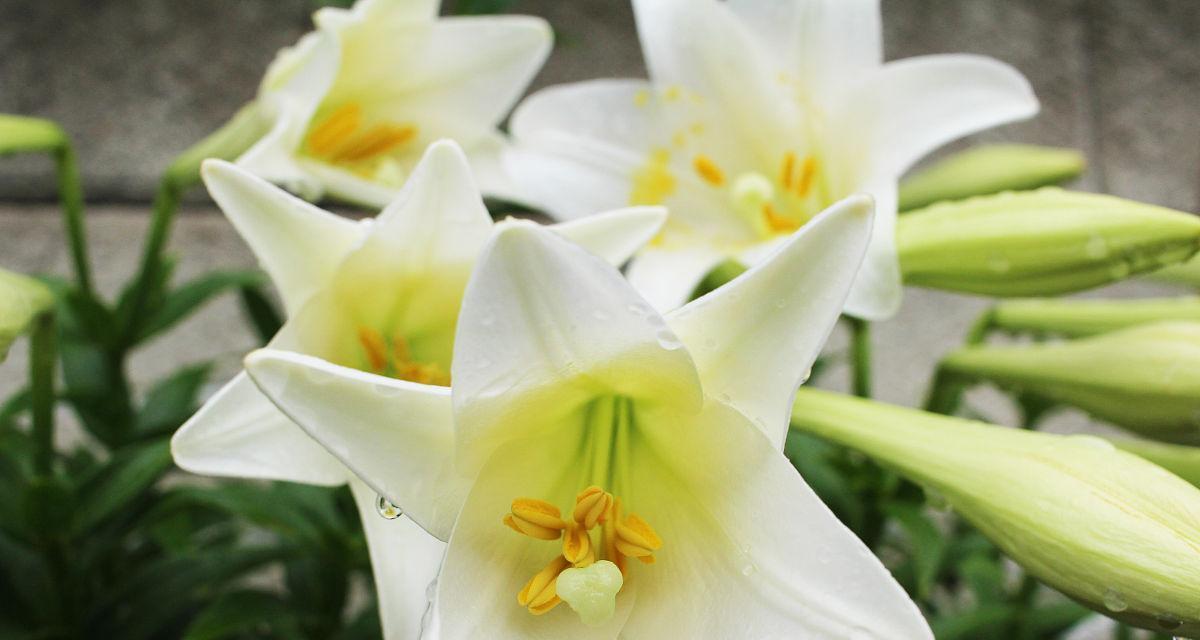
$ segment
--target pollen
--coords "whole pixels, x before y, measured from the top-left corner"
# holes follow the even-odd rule
[[[677,85],[670,85],[664,91],[663,96],[666,101],[678,101],[682,96],[682,88]]]
[[[720,187],[724,185],[726,181],[725,174],[713,160],[704,154],[698,154],[693,161],[693,166],[698,175],[708,183],[713,186]]]
[[[561,510],[546,501],[528,498],[518,498],[512,502],[510,510],[502,519],[504,525],[523,535],[539,540],[554,541],[561,539],[559,555],[528,581],[517,594],[517,602],[534,615],[543,615],[565,599],[589,626],[601,624],[611,618],[616,595],[628,578],[628,558],[636,558],[644,564],[654,564],[654,555],[663,545],[662,539],[646,521],[632,513],[622,519],[621,500],[599,486],[592,485],[577,493],[569,518],[563,519]],[[558,593],[557,586],[560,577],[568,573],[573,586],[565,593]]]
[[[633,186],[630,197],[630,204],[635,206],[644,205],[660,205],[675,192],[677,181],[669,166],[670,158],[670,152],[665,149],[656,149],[651,153],[647,163],[633,173]]]
[[[633,97],[634,105],[638,107],[644,107],[649,104],[650,98],[650,94],[648,90],[643,89],[636,92]]]

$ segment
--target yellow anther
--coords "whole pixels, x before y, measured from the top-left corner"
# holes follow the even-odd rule
[[[798,229],[801,225],[786,217],[780,214],[770,202],[763,204],[762,212],[769,228],[774,232],[779,233],[789,233]]]
[[[784,186],[784,189],[790,191],[792,187],[796,160],[796,154],[790,151],[785,154],[782,162],[780,183]]]
[[[798,196],[802,198],[808,194],[812,186],[815,176],[817,168],[817,163],[815,158],[811,154],[805,158],[801,167],[800,174],[795,187],[795,191]]]
[[[564,557],[559,556],[529,580],[517,595],[517,600],[520,605],[527,608],[533,615],[541,615],[549,611],[562,601],[556,594],[556,582],[560,574],[571,565]]]
[[[361,126],[362,112],[361,106],[355,103],[348,103],[338,108],[317,126],[313,128],[307,138],[308,146],[312,152],[318,155],[326,155],[332,152]]]
[[[570,563],[576,566],[586,566],[595,561],[588,529],[577,523],[570,523],[565,530],[563,537],[562,554]]]
[[[365,352],[370,370],[375,373],[381,373],[385,371],[388,365],[387,346],[383,337],[379,331],[366,327],[359,327],[357,334],[359,342]]]
[[[580,492],[576,498],[576,505],[573,512],[573,519],[589,530],[602,521],[613,501],[613,496],[594,484]]]
[[[704,180],[715,187],[719,187],[725,185],[725,174],[713,160],[704,154],[698,154],[693,161],[693,165],[697,173]]]
[[[635,106],[642,107],[646,106],[650,100],[650,95],[649,91],[643,89],[635,92],[633,99]]]
[[[686,132],[682,131],[676,131],[672,136],[672,144],[676,147],[683,147],[687,145],[687,136]]]
[[[397,126],[389,124],[378,124],[331,154],[331,159],[337,162],[357,162],[367,160],[388,153],[414,139],[417,134],[417,128],[412,125]]]
[[[562,519],[560,510],[551,504],[540,500],[524,498],[520,498],[513,501],[511,507],[511,514],[504,518],[504,523],[511,528],[531,537],[546,540],[557,540],[567,525]]]
[[[633,186],[630,198],[630,205],[655,205],[662,204],[666,198],[673,194],[676,188],[676,178],[669,168],[670,154],[666,149],[656,149],[651,153],[647,163],[633,173]]]
[[[682,95],[682,88],[677,85],[672,85],[665,88],[663,96],[666,101],[677,101]]]
[[[640,558],[651,555],[662,546],[662,541],[650,525],[635,514],[631,514],[623,521],[616,524],[616,538],[614,545],[621,554],[630,557]]]

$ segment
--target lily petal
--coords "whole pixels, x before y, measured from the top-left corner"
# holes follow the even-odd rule
[[[289,420],[258,389],[243,371],[222,388],[172,436],[171,447],[174,460],[182,468],[197,474],[288,481],[330,486],[342,485],[349,475],[344,467],[323,448]]]
[[[431,386],[383,377],[332,364],[310,356],[284,351],[259,350],[246,357],[246,369],[263,393],[308,434],[324,446],[375,492],[397,505],[420,526],[438,539],[446,540],[472,480],[455,474],[453,462],[453,423],[449,388]]]
[[[350,486],[362,521],[371,560],[384,638],[388,640],[420,638],[422,619],[429,604],[428,588],[436,578],[447,545],[430,535],[409,518],[402,516],[393,520],[387,520],[378,513],[376,493],[359,480],[351,480]]]
[[[543,227],[515,221],[499,229],[481,257],[464,296],[452,367],[459,461],[468,468],[478,468],[503,441],[533,435],[549,429],[596,395],[611,394],[697,406],[702,394],[694,364],[663,319],[638,296],[614,267]],[[529,417],[518,422],[512,418],[517,414]]]
[[[805,83],[811,95],[826,95],[872,71],[883,63],[881,18],[879,0],[728,0],[729,8],[742,19],[754,34],[760,38],[779,69]]]
[[[679,247],[649,247],[636,256],[628,270],[628,281],[661,313],[679,308],[689,300],[699,284],[710,271],[725,259],[725,255],[720,251],[702,242],[691,246]]]
[[[1039,104],[1026,78],[1012,66],[987,57],[962,54],[949,54],[917,57],[891,62],[883,66],[875,77],[863,82],[859,90],[849,98],[851,104],[870,105],[876,123],[874,147],[880,155],[880,169],[896,174],[901,173],[927,153],[952,140],[990,127],[1031,117],[1039,111]]]
[[[629,581],[638,586],[638,604],[622,631],[624,638],[822,638],[929,639],[933,636],[917,608],[871,551],[830,512],[778,450],[735,410],[720,403],[710,403],[698,419],[667,414],[639,416],[645,422],[688,420],[687,442],[648,430],[646,446],[634,448],[633,483],[638,489],[636,510],[652,521],[664,543],[655,565],[636,572]],[[729,472],[737,469],[736,482]]]
[[[846,302],[845,314],[867,320],[885,320],[894,316],[901,306],[903,293],[902,281],[896,245],[897,185],[894,179],[882,178],[863,186],[862,192],[871,194],[874,198],[875,210],[874,223],[866,256]]]
[[[292,314],[308,297],[328,283],[338,264],[362,235],[361,227],[353,221],[336,216],[293,196],[238,166],[218,160],[208,160],[203,164],[202,175],[211,195],[255,254],[263,268],[274,281],[288,313]]]
[[[629,207],[551,226],[553,231],[595,254],[614,266],[620,266],[626,262],[659,232],[668,215],[666,209],[661,207]]]
[[[774,254],[734,280],[667,316],[668,322],[692,352],[708,395],[726,399],[759,426],[776,446],[782,448],[795,391],[804,380],[836,322],[867,247],[873,215],[871,198],[857,195],[837,203],[793,234]]]

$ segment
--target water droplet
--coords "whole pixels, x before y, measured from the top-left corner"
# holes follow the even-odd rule
[[[775,307],[778,309],[784,309],[787,305],[787,300],[780,297],[775,303]]]
[[[648,314],[649,312],[647,308],[643,305],[634,303],[627,306],[627,310],[631,313],[637,316],[643,316]]]
[[[1085,246],[1085,253],[1088,258],[1099,260],[1106,258],[1109,253],[1108,242],[1101,236],[1097,235],[1089,239]]]
[[[676,337],[674,333],[667,328],[663,328],[656,332],[656,337],[661,347],[668,350],[675,350],[681,348],[683,345],[681,341]]]
[[[757,571],[757,567],[752,564],[748,564],[743,567],[741,572],[743,576],[750,576]]]
[[[1165,630],[1173,630],[1178,628],[1182,625],[1182,621],[1178,618],[1169,614],[1159,614],[1155,619],[1159,627]]]
[[[988,258],[987,266],[990,270],[996,273],[1007,273],[1011,268],[1011,263],[1005,255],[998,254],[994,254]]]
[[[812,375],[812,369],[810,366],[804,373],[801,380],[801,384],[808,382]]]
[[[381,517],[388,520],[394,520],[398,518],[403,514],[402,510],[383,496],[379,494],[376,504],[377,510]]]
[[[1110,588],[1105,592],[1103,599],[1104,607],[1113,612],[1121,612],[1126,610],[1128,606],[1121,593],[1114,589]]]

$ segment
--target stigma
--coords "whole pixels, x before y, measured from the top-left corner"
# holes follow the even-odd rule
[[[621,500],[598,486],[592,485],[579,492],[567,517],[553,504],[538,499],[518,498],[512,502],[510,513],[503,518],[503,523],[512,530],[538,540],[560,542],[559,554],[528,581],[517,594],[517,602],[535,616],[543,615],[565,601],[589,627],[602,625],[614,615],[616,596],[628,579],[629,559],[634,558],[645,564],[654,564],[656,552],[662,547],[662,540],[647,522],[635,514],[623,515]]]

